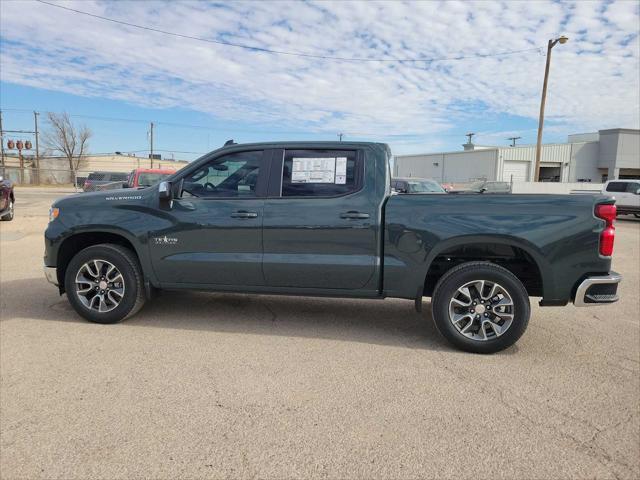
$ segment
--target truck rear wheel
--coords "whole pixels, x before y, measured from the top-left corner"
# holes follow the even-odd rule
[[[466,262],[446,272],[437,283],[432,298],[432,316],[437,329],[453,345],[463,350],[476,353],[494,353],[507,348],[515,343],[526,330],[530,315],[529,297],[523,285],[514,274],[502,267],[486,262]]]
[[[119,245],[109,244],[101,244],[85,248],[73,257],[67,268],[65,276],[65,288],[70,303],[77,313],[89,321],[104,324],[115,323],[135,314],[144,305],[145,297],[142,274],[136,256],[128,249]]]

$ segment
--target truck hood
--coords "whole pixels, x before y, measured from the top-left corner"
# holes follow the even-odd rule
[[[117,206],[138,204],[147,200],[154,194],[155,189],[151,187],[144,189],[134,189],[126,188],[114,190],[80,193],[76,194],[56,200],[51,206],[61,208],[78,208],[101,205],[106,207],[109,206]]]

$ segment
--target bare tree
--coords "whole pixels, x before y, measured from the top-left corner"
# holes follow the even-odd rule
[[[58,152],[64,156],[69,161],[69,167],[73,174],[79,169],[84,156],[88,150],[88,141],[92,134],[91,130],[86,125],[76,126],[71,122],[68,113],[64,112],[60,114],[49,112],[47,117],[50,127],[43,135],[43,142],[46,149],[52,152]]]

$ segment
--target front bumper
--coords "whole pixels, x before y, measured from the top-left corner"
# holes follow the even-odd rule
[[[56,267],[52,267],[44,266],[44,275],[48,282],[54,285],[58,286],[57,269]]]
[[[617,288],[619,283],[622,279],[621,275],[615,272],[610,272],[606,275],[593,276],[588,277],[581,282],[577,288],[574,303],[576,307],[592,306],[611,303],[618,301]]]

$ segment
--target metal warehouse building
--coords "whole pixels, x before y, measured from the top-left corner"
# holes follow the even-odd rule
[[[600,131],[596,133],[569,135],[567,143],[557,144],[546,144],[542,146],[540,180],[551,182],[603,182],[610,178],[640,178],[640,130],[619,128]],[[464,145],[464,151],[439,153],[395,156],[394,177],[417,177],[432,178],[441,182],[460,183],[483,179],[494,181],[505,181],[522,182],[533,181],[536,146],[494,147],[478,146],[468,143]]]

